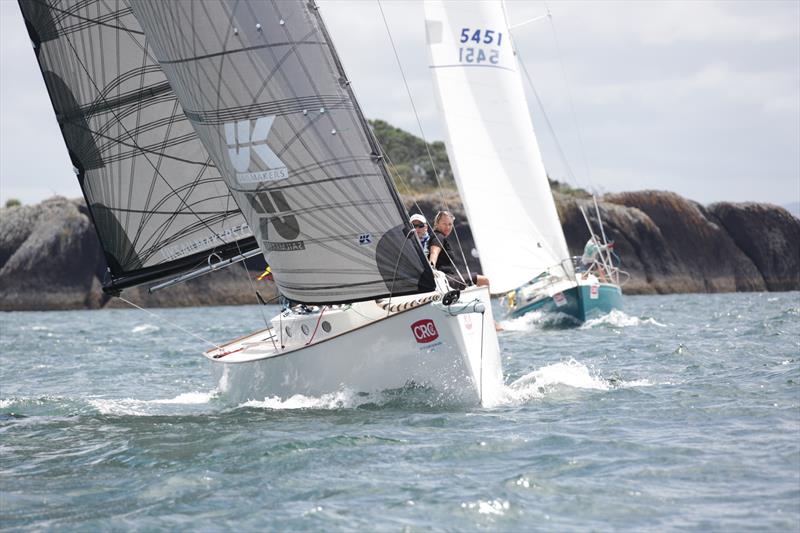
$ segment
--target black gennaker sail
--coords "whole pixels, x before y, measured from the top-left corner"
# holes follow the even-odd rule
[[[103,286],[109,292],[186,272],[206,263],[213,252],[215,260],[233,257],[257,247],[253,234],[190,124],[158,64],[154,60],[146,38],[127,3],[118,1],[20,1],[20,7],[71,159],[97,231],[109,268],[110,278]]]
[[[210,245],[192,256],[203,257],[223,247],[241,248],[240,238],[252,233],[271,267],[280,292],[293,301],[316,304],[348,302],[434,290],[433,274],[415,239],[394,186],[313,2],[295,1],[83,1],[55,2],[22,3],[57,114],[108,256],[118,273],[139,273],[164,261],[164,250],[179,252],[203,242]]]
[[[185,272],[206,264],[212,253],[214,261],[239,255],[258,247],[249,227],[196,134],[150,49],[149,43],[127,2],[112,0],[94,1],[20,0],[20,7],[71,159],[109,265],[110,278],[103,286],[108,293]]]

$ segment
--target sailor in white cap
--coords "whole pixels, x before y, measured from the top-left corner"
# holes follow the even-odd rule
[[[430,238],[428,231],[428,224],[426,218],[421,214],[415,214],[410,217],[410,221],[414,228],[417,237],[423,249],[426,258],[429,252],[428,245]]]

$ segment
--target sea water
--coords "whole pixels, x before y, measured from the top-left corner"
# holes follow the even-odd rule
[[[152,310],[156,317],[137,310],[5,313],[0,316],[0,526],[6,530],[396,531],[755,530],[796,531],[800,528],[800,292],[625,297],[625,309],[568,330],[537,315],[506,322],[500,337],[506,384],[504,402],[490,408],[440,405],[431,390],[411,389],[364,396],[346,389],[322,397],[260,398],[231,407],[219,395],[207,362],[199,353],[207,347],[197,336],[219,343],[263,326],[262,311],[270,315],[273,308],[231,307]]]

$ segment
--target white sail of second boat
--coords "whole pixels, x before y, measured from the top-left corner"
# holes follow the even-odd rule
[[[447,150],[479,253],[484,275],[490,277],[492,292],[503,293],[521,286],[547,269],[560,269],[564,277],[571,277],[572,269],[568,251],[533,128],[511,39],[500,2],[447,2],[428,0],[425,4],[426,32],[438,102],[445,121]]]

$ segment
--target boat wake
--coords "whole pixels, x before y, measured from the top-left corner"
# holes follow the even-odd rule
[[[318,397],[298,394],[286,399],[275,397],[270,397],[260,401],[252,400],[242,403],[237,407],[244,408],[257,408],[275,410],[287,410],[304,409],[315,410],[356,408],[367,403],[375,403],[375,398],[370,395],[360,394],[348,389],[344,389],[333,393],[325,394]]]
[[[573,328],[578,324],[575,318],[569,315],[560,313],[550,313],[534,311],[517,318],[501,321],[500,324],[504,331],[523,332],[546,329],[558,329]],[[595,318],[589,319],[579,327],[584,330],[601,327],[614,328],[632,327],[650,325],[660,327],[668,327],[651,317],[642,318],[628,315],[621,310],[612,310],[611,312]]]
[[[628,381],[615,378],[607,379],[598,375],[594,375],[587,366],[573,359],[564,362],[560,362],[548,365],[524,375],[507,386],[505,390],[505,404],[518,405],[545,398],[545,397],[576,390],[586,390],[607,391],[615,389],[645,387],[653,385],[648,379],[641,379]]]
[[[659,322],[652,318],[641,318],[628,315],[622,311],[618,310],[613,310],[609,313],[596,318],[587,320],[579,329],[591,329],[597,327],[613,327],[617,328],[647,325],[652,325],[660,327],[667,327],[666,325]]]
[[[183,393],[173,398],[165,399],[141,400],[132,398],[116,399],[98,398],[89,400],[89,404],[101,414],[109,415],[147,416],[173,413],[164,411],[163,405],[188,405],[195,406],[208,404],[220,395],[216,389],[209,392],[196,392]]]
[[[576,326],[577,322],[575,318],[569,315],[561,313],[547,313],[539,311],[532,311],[520,317],[501,321],[500,324],[504,331],[510,331],[527,332],[536,329],[556,329],[571,328]]]
[[[7,415],[38,416],[67,416],[96,413],[115,416],[153,416],[196,413],[198,408],[206,413],[210,404],[214,410],[242,409],[285,410],[331,410],[377,408],[426,409],[456,406],[449,394],[424,387],[409,386],[404,388],[371,393],[364,393],[345,388],[332,393],[315,396],[295,395],[288,398],[268,397],[261,400],[251,400],[235,405],[225,405],[224,396],[219,390],[186,392],[172,398],[144,400],[132,398],[93,398],[78,400],[73,398],[51,397],[30,399],[20,398],[0,398],[0,410]],[[585,365],[572,358],[542,367],[526,374],[507,385],[501,385],[491,393],[492,401],[488,408],[498,408],[521,405],[549,397],[572,396],[578,390],[598,391],[653,386],[648,379],[629,380],[606,378],[593,372]]]

